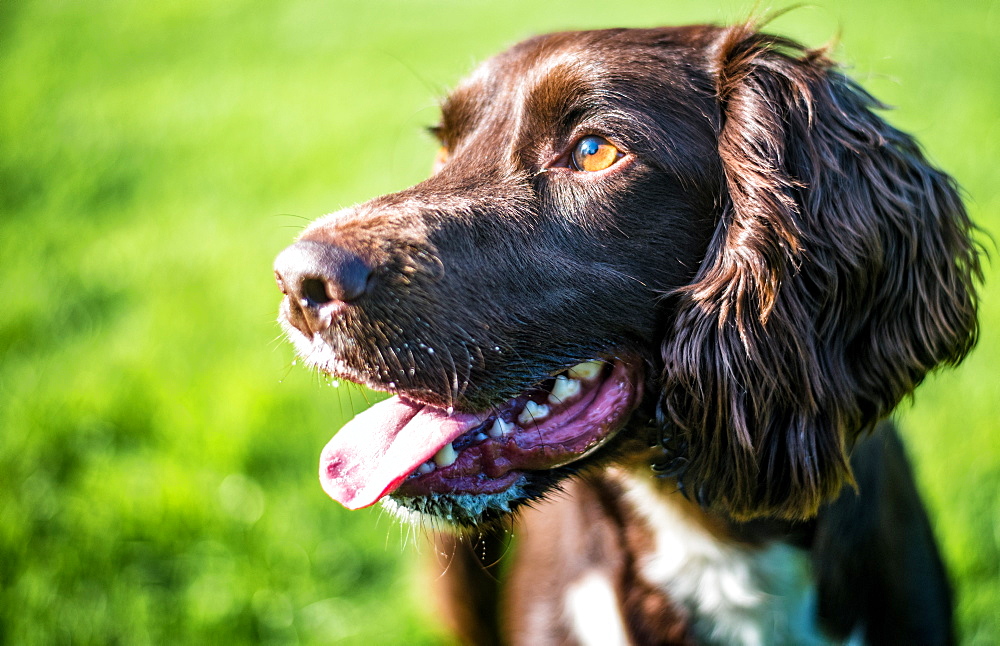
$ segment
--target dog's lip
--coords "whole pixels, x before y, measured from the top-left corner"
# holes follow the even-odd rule
[[[481,435],[496,418],[496,413],[477,414],[450,412],[399,395],[382,402],[355,417],[324,448],[320,465],[320,479],[327,494],[351,510],[370,506],[389,493],[411,496],[445,493],[460,494],[496,493],[507,488],[525,471],[548,470],[582,459],[606,443],[624,424],[641,399],[642,381],[640,361],[616,360],[604,376],[577,400],[541,422],[515,428],[513,433],[461,447],[453,462],[430,473],[416,473],[419,467],[433,462],[434,455],[460,438],[465,442],[472,434]]]

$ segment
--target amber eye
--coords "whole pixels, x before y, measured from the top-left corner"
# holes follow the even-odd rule
[[[433,173],[438,173],[448,160],[450,154],[446,146],[440,146],[435,157],[432,169]]]
[[[624,155],[612,144],[602,137],[590,135],[583,138],[578,142],[572,153],[572,163],[576,170],[590,172],[601,171],[611,166]]]

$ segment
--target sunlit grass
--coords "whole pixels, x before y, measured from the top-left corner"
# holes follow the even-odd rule
[[[427,173],[434,149],[422,130],[436,119],[435,101],[477,61],[524,36],[559,28],[733,20],[748,15],[748,5],[692,3],[504,2],[135,2],[79,3],[11,1],[0,6],[0,545],[0,638],[11,643],[439,643],[443,639],[426,614],[426,591],[409,576],[423,557],[410,534],[376,512],[345,513],[322,494],[315,474],[319,451],[339,425],[371,397],[348,385],[335,387],[297,364],[274,322],[278,294],[271,280],[271,259],[310,218],[412,183]],[[890,119],[917,134],[932,157],[957,176],[969,194],[972,214],[987,230],[1000,231],[1000,157],[999,8],[995,2],[947,4],[861,1],[795,10],[773,26],[816,45],[842,33],[837,50],[875,93],[897,107]],[[1000,444],[997,435],[1000,300],[992,283],[983,300],[983,337],[979,349],[961,369],[930,380],[901,417],[959,592],[959,618],[968,644],[1000,641],[996,610],[1000,605]]]

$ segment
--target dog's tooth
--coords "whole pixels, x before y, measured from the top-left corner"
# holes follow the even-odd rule
[[[555,379],[555,383],[548,397],[548,401],[552,404],[557,405],[578,394],[581,388],[581,384],[579,380],[569,378],[564,375],[558,375]]]
[[[577,365],[567,371],[568,376],[573,379],[588,381],[598,376],[602,369],[604,364],[599,361],[588,361]]]
[[[452,443],[449,443],[442,447],[434,456],[433,461],[439,467],[445,467],[449,466],[455,462],[457,458],[457,453],[454,448]]]
[[[513,423],[504,421],[501,417],[497,417],[493,424],[488,431],[489,437],[494,438],[498,438],[508,434],[515,428]]]
[[[522,426],[526,425],[533,421],[537,422],[543,419],[549,414],[550,410],[548,406],[543,404],[538,404],[530,399],[525,405],[524,408],[518,416],[518,420]]]
[[[480,432],[473,436],[473,440],[477,442],[480,442],[486,440],[488,436],[484,433]]]
[[[417,471],[418,474],[423,475],[432,472],[435,468],[433,462],[426,462],[421,464]]]

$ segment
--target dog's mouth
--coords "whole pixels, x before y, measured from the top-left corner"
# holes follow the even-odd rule
[[[339,431],[322,452],[319,475],[325,492],[349,509],[365,508],[390,495],[398,505],[424,512],[420,500],[450,498],[449,506],[465,506],[470,516],[479,515],[486,506],[509,511],[530,475],[579,463],[603,447],[623,427],[641,399],[642,383],[641,361],[614,360],[582,362],[484,413],[452,412],[397,395],[361,413]]]

